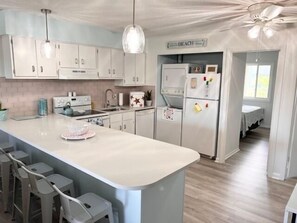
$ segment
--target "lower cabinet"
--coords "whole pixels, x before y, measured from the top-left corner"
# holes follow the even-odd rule
[[[111,114],[110,117],[110,128],[126,132],[133,134],[135,134],[135,115],[134,111],[127,112],[116,114]]]

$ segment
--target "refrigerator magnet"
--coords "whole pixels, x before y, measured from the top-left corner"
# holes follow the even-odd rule
[[[191,82],[190,83],[191,89],[196,89],[197,87],[197,78],[191,78]]]

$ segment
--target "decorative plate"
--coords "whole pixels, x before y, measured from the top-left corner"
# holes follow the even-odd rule
[[[61,135],[62,138],[66,140],[85,140],[93,137],[97,134],[94,131],[90,130],[88,132],[82,135],[73,135],[68,132],[66,132],[62,134]]]

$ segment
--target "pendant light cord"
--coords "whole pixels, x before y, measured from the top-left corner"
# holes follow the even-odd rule
[[[46,42],[50,42],[48,38],[48,19],[47,15],[52,12],[50,11],[52,10],[46,9],[41,9],[41,12],[45,14],[46,29]]]
[[[135,0],[133,0],[133,27],[135,27]]]

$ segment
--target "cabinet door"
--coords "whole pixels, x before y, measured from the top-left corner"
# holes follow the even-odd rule
[[[122,131],[122,122],[120,121],[116,122],[111,122],[110,124],[110,128],[113,129]]]
[[[38,40],[36,40],[36,46],[37,64],[38,76],[41,77],[47,77],[58,78],[56,59],[57,58],[54,58],[48,59],[41,56],[40,46],[41,46],[42,41]]]
[[[124,85],[135,85],[135,54],[133,54],[125,53],[124,62]]]
[[[99,78],[110,78],[111,76],[111,53],[109,48],[98,48],[98,62]]]
[[[135,121],[133,120],[124,120],[123,123],[123,127],[122,127],[124,132],[129,132],[127,133],[135,134]]]
[[[37,65],[36,61],[35,44],[35,40],[29,38],[17,37],[12,37],[12,46],[14,61],[14,75],[17,77],[36,77],[37,75]]]
[[[60,62],[59,60],[60,67],[67,68],[79,68],[79,64],[78,49],[78,45],[72,44],[67,44],[61,43],[60,45],[59,43],[60,58]]]
[[[96,63],[97,65],[97,49],[94,47],[89,46],[85,46],[79,45],[79,58],[80,68],[95,69],[97,68]]]
[[[144,85],[145,83],[145,54],[138,54],[136,55],[135,70],[135,81],[137,85]]]
[[[117,78],[121,78],[123,77],[124,69],[124,54],[122,50],[115,49],[111,49],[111,53],[112,67],[112,77]]]

